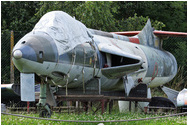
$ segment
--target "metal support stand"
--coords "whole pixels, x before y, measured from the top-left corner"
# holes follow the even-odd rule
[[[27,101],[27,111],[29,114],[29,107],[30,103],[31,102]]]
[[[129,112],[131,112],[131,101],[129,101]]]
[[[88,107],[89,109],[88,105],[89,107],[89,102],[83,102],[84,108],[85,113],[88,113]]]
[[[113,107],[113,100],[112,100],[110,101],[109,102],[109,113],[110,115]]]
[[[101,100],[101,111],[102,109],[101,114],[105,113],[104,112],[104,110],[105,106],[104,108],[105,104],[105,100],[103,100],[105,99]]]
[[[100,78],[96,78],[98,79],[99,91],[99,95],[101,95],[101,79]]]
[[[138,101],[135,101],[135,112],[137,112],[138,108],[137,109],[138,105]]]

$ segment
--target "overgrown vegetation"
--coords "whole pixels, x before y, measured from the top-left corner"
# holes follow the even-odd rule
[[[177,75],[175,76],[173,80],[166,84],[166,86],[170,86],[170,87],[179,91],[183,89],[183,88],[187,88],[187,76],[184,75],[185,68],[183,67],[185,66],[180,66],[178,69]]]
[[[140,113],[115,113],[109,114],[105,113],[102,115],[98,114],[94,115],[90,113],[86,114],[83,113],[78,115],[79,114],[60,114],[54,113],[51,118],[53,119],[68,120],[75,120],[94,121],[98,121],[117,120],[127,120],[134,119],[147,118],[159,116],[160,115],[152,115]],[[51,121],[32,119],[20,117],[18,117],[7,115],[5,115],[1,114],[1,124],[4,125],[96,125],[100,123],[85,123],[69,122]],[[106,122],[102,124],[106,125],[186,125],[187,123],[187,116],[177,116],[175,117],[171,117],[156,119],[141,121],[121,122]],[[36,117],[38,117],[38,114],[23,114],[22,112],[22,115]]]
[[[2,25],[1,29],[3,30],[10,29],[8,30],[26,31],[30,31],[41,17],[42,16],[49,11],[58,10],[64,11],[74,17],[78,20],[84,23],[87,27],[96,29],[100,29],[104,31],[118,31],[127,30],[128,27],[123,22],[129,20],[129,17],[134,17],[135,13],[137,17],[148,17],[153,21],[157,23],[157,21],[166,25],[163,28],[162,26],[163,30],[174,31],[187,32],[187,1],[40,1],[42,2],[36,1],[2,1],[1,4],[2,11],[1,12],[1,18],[2,20],[1,25]],[[127,27],[126,29],[122,29],[121,30],[122,26]],[[135,25],[138,26],[138,24]]]

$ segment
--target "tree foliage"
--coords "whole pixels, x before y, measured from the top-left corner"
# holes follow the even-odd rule
[[[153,27],[157,30],[176,31],[187,32],[187,1],[1,1],[1,36],[11,30],[18,31],[24,31],[23,34],[32,30],[34,26],[43,15],[50,11],[58,10],[63,11],[74,17],[78,20],[85,24],[89,28],[91,28],[110,32],[121,31],[128,31],[141,30],[144,26],[148,19],[150,19]],[[181,39],[179,43],[168,42],[164,43],[163,47],[175,55],[178,62],[178,65],[182,66],[187,67],[187,53],[181,53],[183,52],[187,52],[187,45],[186,41],[181,42]],[[6,57],[7,56],[6,52],[2,51],[2,55]],[[186,75],[186,69],[183,74]],[[1,61],[4,62],[2,58]]]
[[[173,31],[186,32],[187,30],[187,2],[185,1],[130,1],[120,1],[122,2],[118,2],[118,4],[120,7],[118,11],[119,12],[116,16],[116,18],[120,20],[123,19],[128,19],[126,18],[131,17],[132,17],[136,12],[138,16],[142,16],[144,17],[148,16],[150,19],[159,21],[164,23],[167,26],[162,30]]]
[[[33,18],[33,17],[37,11],[36,7],[37,8],[39,7],[38,2],[32,1],[25,2],[17,1],[5,1],[1,2],[1,20],[2,18],[1,25],[2,26],[1,29],[4,30],[10,30],[27,31],[31,30],[34,25],[36,22],[36,20],[30,20],[35,18]]]
[[[1,17],[2,21],[1,22],[2,30],[8,29],[10,30],[12,29],[22,31],[28,31],[32,29],[36,23],[41,17],[41,16],[50,11],[57,10],[61,10],[66,12],[77,19],[83,23],[88,27],[105,31],[122,31],[134,29],[137,30],[141,30],[145,24],[147,19],[150,18],[153,24],[156,29],[160,29],[171,31],[181,31],[186,32],[187,24],[187,5],[186,1],[125,1],[40,1],[42,2],[36,1],[1,1]]]
[[[118,29],[115,26],[115,19],[113,15],[113,13],[117,13],[116,9],[117,8],[113,6],[113,2],[111,0],[110,2],[106,1],[88,1],[83,4],[77,7],[76,12],[77,17],[76,18],[80,19],[83,23],[92,28],[104,30],[103,31],[115,31]]]
[[[123,29],[125,31],[138,31],[142,29],[144,28],[142,27],[144,27],[146,23],[149,18],[147,15],[147,17],[139,16],[138,18],[137,13],[136,14],[135,12],[134,17],[130,17],[125,20],[126,19],[122,19],[119,23],[119,29]],[[153,27],[158,30],[162,30],[163,27],[165,27],[165,24],[161,22],[156,20],[154,22],[151,18],[152,27]]]

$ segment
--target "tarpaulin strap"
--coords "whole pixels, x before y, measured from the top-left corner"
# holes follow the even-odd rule
[[[97,59],[97,51],[95,46],[95,42],[92,37],[92,41],[90,43],[91,46],[94,50],[95,51],[94,56],[94,64],[93,69],[94,67],[93,74],[93,78],[95,76],[95,72]]]
[[[85,62],[86,56],[86,52],[85,48],[83,48],[84,56],[84,60],[82,72],[82,76],[83,86],[83,93],[85,93],[85,88],[84,75],[85,71],[84,73]]]
[[[69,74],[73,67],[74,66],[76,57],[75,49],[74,47],[72,54],[71,67],[68,72],[67,75]]]
[[[68,84],[69,80],[68,80],[70,76],[70,74],[69,76],[71,69],[72,71],[73,65],[74,67],[76,56],[75,49],[74,47],[72,54],[71,66],[67,74],[66,79],[66,97],[68,94]]]

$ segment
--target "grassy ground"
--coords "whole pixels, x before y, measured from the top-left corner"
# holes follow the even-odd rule
[[[74,113],[72,114],[63,113],[59,114],[58,113],[54,113],[51,118],[53,119],[70,120],[81,120],[88,121],[115,120],[126,120],[133,119],[146,118],[158,116],[160,115],[153,115],[141,113],[126,113],[128,114],[122,113],[113,112],[112,114],[104,113],[103,115],[99,114],[92,115],[91,113],[85,114],[86,113],[78,114],[80,115]],[[51,121],[43,120],[31,119],[27,118],[19,117],[14,116],[6,115],[1,114],[1,125],[96,125],[100,123],[85,123],[67,122]],[[148,120],[142,121],[120,122],[102,123],[105,125],[187,125],[187,116],[178,116],[174,117],[169,117],[165,118]],[[27,116],[38,117],[38,114],[32,114],[20,113],[23,115]]]

